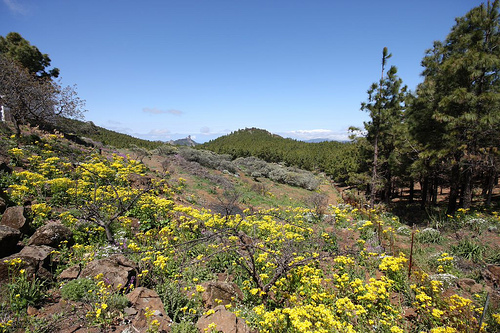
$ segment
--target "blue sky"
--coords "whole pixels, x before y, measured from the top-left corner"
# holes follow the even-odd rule
[[[86,119],[100,126],[146,139],[166,141],[191,136],[200,143],[242,128],[258,127],[286,137],[301,139],[321,138],[346,139],[348,126],[361,126],[368,118],[365,112],[360,111],[360,103],[366,100],[368,86],[379,79],[382,48],[386,45],[393,55],[388,64],[398,66],[398,74],[412,91],[421,80],[421,59],[434,40],[443,40],[453,26],[455,17],[461,16],[484,1],[467,0],[377,1],[293,0],[165,0],[160,1],[98,0],[72,1],[64,0],[0,0],[0,36],[15,31],[52,58],[52,66],[59,67],[64,85],[77,85],[79,96],[86,100]]]

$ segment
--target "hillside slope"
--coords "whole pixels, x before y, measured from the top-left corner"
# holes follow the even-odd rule
[[[290,332],[497,332],[500,328],[500,242],[498,213],[462,210],[455,216],[435,216],[411,228],[398,217],[380,207],[369,209],[342,204],[327,206],[329,183],[324,182],[314,191],[271,180],[252,168],[273,168],[277,174],[304,175],[299,170],[278,165],[269,166],[253,157],[238,159],[185,147],[165,147],[143,158],[145,164],[126,155],[127,151],[104,147],[100,149],[78,145],[59,134],[25,128],[20,138],[0,126],[0,188],[5,202],[0,201],[1,224],[0,251],[0,326],[1,332],[62,332],[161,331],[197,333],[218,329],[275,333]],[[482,309],[488,307],[481,325]]]

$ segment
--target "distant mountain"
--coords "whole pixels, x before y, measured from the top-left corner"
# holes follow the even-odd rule
[[[169,141],[169,143],[173,145],[186,146],[193,147],[199,145],[199,143],[198,143],[193,140],[192,140],[191,136],[187,136],[189,137],[183,139],[173,140]]]
[[[311,143],[317,143],[321,142],[336,141],[331,139],[325,138],[315,138],[317,139],[304,140],[304,142]]]
[[[325,138],[315,138],[317,139],[304,140],[304,142],[309,143],[313,143],[330,142],[339,142],[346,143],[351,141],[349,140],[340,140]]]

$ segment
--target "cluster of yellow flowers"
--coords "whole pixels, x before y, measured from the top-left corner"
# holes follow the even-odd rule
[[[403,253],[399,253],[399,257],[387,256],[383,257],[381,262],[378,268],[382,271],[399,272],[404,266],[408,260]]]

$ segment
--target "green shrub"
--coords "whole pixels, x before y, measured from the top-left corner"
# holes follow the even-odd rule
[[[171,332],[174,333],[198,333],[198,329],[196,327],[192,322],[187,321],[183,321],[179,323],[173,325],[172,328]]]
[[[486,263],[490,264],[499,265],[500,263],[500,248],[498,247],[494,247],[496,248],[490,249],[488,250],[485,256],[485,259]]]
[[[463,258],[477,263],[484,260],[485,254],[488,248],[484,245],[476,243],[469,239],[462,239],[458,244],[451,247],[453,254],[454,254]]]
[[[192,332],[189,330],[184,330],[190,327],[187,323],[192,324],[192,320],[196,319],[195,315],[191,314],[189,310],[190,309],[196,308],[196,299],[187,297],[186,293],[181,290],[181,286],[177,283],[173,282],[166,282],[156,287],[156,289],[164,305],[165,310],[169,317],[175,322],[180,326],[178,329],[184,329],[177,331],[173,330],[173,332]]]
[[[97,288],[96,284],[93,280],[86,278],[80,278],[78,279],[72,280],[63,285],[61,289],[61,296],[65,299],[75,301],[80,301],[91,300],[93,293],[88,292]]]
[[[11,310],[18,313],[24,312],[28,306],[37,306],[45,297],[46,286],[45,282],[36,277],[28,277],[25,269],[21,269],[16,272],[14,267],[10,272],[11,277],[10,281],[7,285]]]

